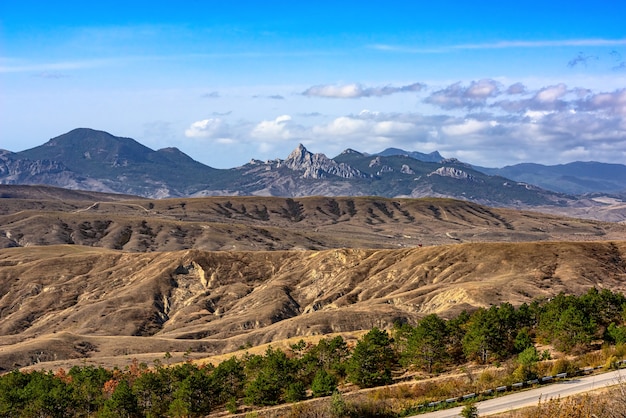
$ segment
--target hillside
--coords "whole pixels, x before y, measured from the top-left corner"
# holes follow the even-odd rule
[[[592,286],[624,291],[626,225],[484,206],[466,201],[439,198],[321,197],[290,198],[245,196],[163,199],[156,200],[43,186],[0,186],[0,370],[57,361],[67,365],[88,359],[96,364],[124,365],[132,355],[149,362],[169,351],[204,356],[286,339],[340,333],[349,336],[374,326],[386,327],[398,320],[413,322],[431,311],[448,317],[462,310],[507,301],[517,304],[563,292],[579,293]]]
[[[28,192],[24,187],[0,186],[0,193],[11,198],[0,198],[0,247],[21,247],[37,245],[75,244],[136,252],[153,251],[171,251],[192,248],[206,250],[281,250],[302,249],[317,250],[348,247],[357,248],[397,248],[467,242],[488,242],[609,240],[622,239],[626,234],[626,225],[568,218],[560,216],[489,207],[465,201],[432,198],[414,199],[388,199],[376,197],[316,197],[294,198],[264,197],[216,197],[151,200],[39,187],[32,187]]]
[[[0,367],[5,370],[38,362],[69,359],[92,358],[94,362],[110,364],[143,353],[150,359],[161,358],[164,352],[191,350],[205,355],[231,351],[243,345],[254,345],[289,338],[390,326],[395,321],[413,321],[426,314],[455,315],[461,310],[508,301],[517,304],[563,292],[580,293],[591,287],[608,288],[614,291],[626,291],[626,243],[616,242],[477,243],[393,250],[351,249],[316,251],[264,251],[210,252],[198,250],[145,253],[129,253],[73,245],[0,249]]]

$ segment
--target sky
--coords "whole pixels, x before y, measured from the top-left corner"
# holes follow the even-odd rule
[[[613,0],[579,1],[436,1],[269,1],[63,1],[1,0],[0,5],[0,148],[15,152],[38,146],[54,137],[80,127],[103,130],[117,136],[130,137],[151,148],[176,147],[198,161],[216,168],[234,168],[254,159],[285,158],[300,142],[312,153],[323,153],[332,158],[348,148],[373,154],[390,147],[427,153],[438,150],[443,156],[486,167],[500,167],[525,162],[560,164],[576,161],[626,163],[626,2]]]

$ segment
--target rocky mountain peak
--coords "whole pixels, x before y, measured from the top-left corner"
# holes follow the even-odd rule
[[[310,165],[312,162],[313,154],[306,149],[302,144],[299,144],[289,155],[285,161],[285,165],[290,168],[296,170],[300,170],[301,165]]]
[[[350,148],[349,148],[345,150],[339,155],[353,155],[364,156],[365,154]]]
[[[336,176],[344,178],[351,178],[360,177],[365,178],[369,176],[345,163],[338,163],[332,159],[321,153],[314,154],[310,152],[300,143],[289,155],[283,164],[287,167],[295,171],[303,171],[303,178],[326,178],[330,176]]]

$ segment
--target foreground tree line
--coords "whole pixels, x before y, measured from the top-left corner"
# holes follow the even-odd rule
[[[217,365],[199,365],[189,362],[173,366],[164,366],[158,359],[152,367],[135,361],[122,370],[90,366],[76,366],[67,371],[16,371],[0,376],[0,417],[61,417],[84,416],[113,417],[203,416],[218,409],[236,412],[246,405],[263,406],[331,395],[343,384],[351,383],[362,388],[386,385],[393,382],[393,377],[411,369],[431,374],[447,371],[469,362],[494,365],[515,358],[518,366],[514,373],[516,379],[535,378],[538,371],[534,365],[542,358],[549,358],[549,352],[539,353],[535,344],[549,344],[563,353],[582,354],[604,343],[626,343],[626,299],[622,294],[592,289],[580,296],[559,295],[551,299],[515,307],[508,303],[463,313],[448,321],[434,314],[425,317],[415,325],[399,323],[389,332],[375,328],[362,336],[354,346],[350,346],[340,337],[322,339],[316,345],[301,341],[285,351],[269,347],[263,355],[247,354],[241,358],[233,357]]]

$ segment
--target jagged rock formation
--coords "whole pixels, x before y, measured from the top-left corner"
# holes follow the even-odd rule
[[[336,176],[347,179],[354,178],[366,178],[369,176],[354,168],[347,164],[342,163],[338,163],[331,159],[320,153],[314,154],[310,152],[301,144],[291,153],[283,163],[285,166],[295,171],[303,171],[302,178],[322,179],[331,176]]]
[[[429,176],[434,175],[439,175],[439,176],[472,181],[478,181],[475,177],[460,169],[453,167],[441,167],[429,174]]]

